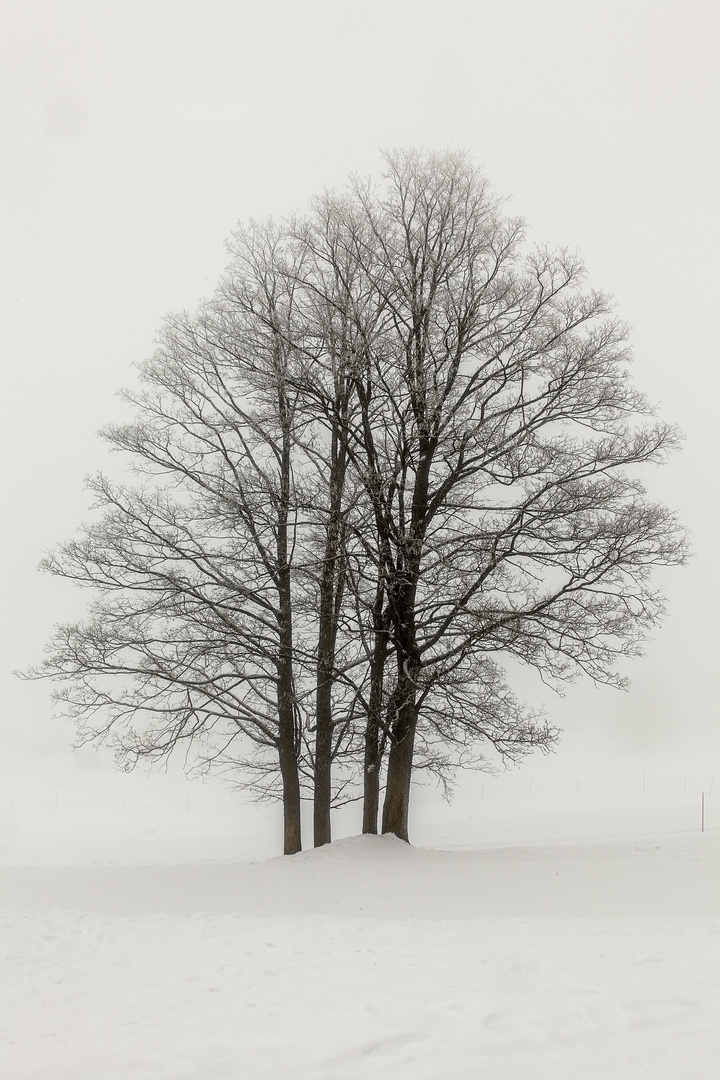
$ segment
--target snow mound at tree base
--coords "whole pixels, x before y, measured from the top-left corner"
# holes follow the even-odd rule
[[[353,837],[295,855],[237,864],[55,867],[7,867],[2,872],[0,903],[37,911],[57,908],[120,915],[168,914],[186,916],[201,912],[271,917],[324,916],[402,920],[527,916],[558,917],[608,917],[632,915],[711,915],[720,912],[720,830],[700,834],[676,833],[631,839],[485,847],[464,851],[442,851],[412,847],[393,836]]]
[[[712,1075],[720,1052],[719,996],[720,920],[706,913],[718,909],[718,831],[701,834],[659,834],[636,840],[569,841],[445,851],[410,847],[394,837],[354,837],[291,857],[230,864],[4,868],[0,896],[4,954],[0,975],[0,1007],[9,1035],[0,1049],[0,1075],[20,1080],[213,1080],[478,1080],[609,1080],[699,1080]]]

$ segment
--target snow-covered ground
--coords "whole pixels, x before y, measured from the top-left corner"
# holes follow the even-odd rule
[[[49,791],[43,812],[16,812],[2,859],[2,1075],[5,1080],[284,1080],[372,1078],[376,1080],[630,1080],[707,1080],[720,1058],[720,832],[711,817],[701,834],[696,796],[612,798],[530,791],[501,799],[489,786],[452,810],[417,802],[413,848],[391,838],[346,837],[327,848],[289,858],[265,857],[277,841],[275,816],[244,807],[234,819],[221,799],[203,804],[199,791],[173,807],[141,805],[141,787],[129,784],[124,808],[111,781],[97,780],[116,808],[95,813]],[[352,826],[351,812],[338,819],[338,834]]]

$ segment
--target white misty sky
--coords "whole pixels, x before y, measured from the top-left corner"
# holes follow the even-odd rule
[[[2,711],[3,767],[18,779],[38,761],[62,767],[72,735],[69,725],[51,718],[48,687],[19,683],[9,672],[37,661],[54,623],[81,613],[82,595],[35,572],[41,553],[71,535],[88,510],[82,477],[107,462],[95,431],[120,411],[113,392],[133,379],[131,365],[147,356],[164,312],[192,306],[211,290],[226,261],[224,241],[237,221],[300,209],[325,185],[340,186],[348,173],[379,171],[379,147],[467,148],[536,239],[580,249],[593,282],[615,294],[619,314],[632,325],[638,383],[687,434],[686,452],[649,479],[652,492],[678,509],[692,532],[694,562],[659,578],[669,597],[669,616],[642,660],[628,668],[634,687],[628,696],[579,684],[561,701],[523,679],[525,694],[546,700],[566,733],[557,757],[588,773],[615,769],[623,758],[705,770],[718,748],[718,398],[717,271],[720,103],[719,12],[714,2],[513,0],[234,2],[223,0],[5,0],[0,13],[0,117],[2,144],[0,253],[3,375],[2,468]]]

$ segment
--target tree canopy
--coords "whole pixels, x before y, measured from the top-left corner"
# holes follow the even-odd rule
[[[231,769],[249,789],[284,802],[284,851],[300,850],[300,799],[314,799],[316,845],[330,841],[330,806],[362,796],[364,832],[377,832],[381,791],[385,790],[381,829],[407,839],[412,770],[425,767],[445,780],[457,765],[479,763],[489,745],[511,760],[552,745],[557,734],[539,711],[516,700],[502,662],[512,656],[554,686],[581,675],[619,686],[618,659],[639,653],[644,636],[663,614],[663,599],[650,580],[653,567],[684,562],[684,532],[668,509],[647,499],[640,467],[663,461],[679,442],[675,428],[661,422],[630,379],[627,331],[606,295],[589,288],[577,254],[528,245],[521,221],[507,217],[483,175],[464,154],[387,153],[381,181],[353,179],[345,192],[321,195],[304,216],[240,228],[229,243],[232,260],[215,293],[196,313],[167,317],[152,357],[140,366],[138,389],[124,393],[135,418],[103,433],[136,470],[131,482],[90,481],[99,513],[79,537],[45,559],[45,568],[93,590],[88,619],[58,629],[38,674],[58,680],[57,698],[79,723],[80,738],[111,743],[126,766],[186,747],[195,766]]]

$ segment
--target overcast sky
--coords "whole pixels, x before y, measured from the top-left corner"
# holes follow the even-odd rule
[[[4,767],[18,776],[36,760],[61,763],[73,734],[68,724],[51,718],[48,687],[19,683],[9,672],[37,661],[54,623],[81,614],[83,596],[35,572],[42,552],[71,535],[88,510],[82,477],[106,462],[96,431],[121,410],[113,392],[133,381],[132,365],[147,356],[164,312],[193,307],[214,285],[227,260],[223,243],[237,221],[300,210],[324,186],[340,186],[349,172],[379,172],[379,148],[398,146],[468,149],[537,240],[579,249],[594,283],[615,294],[618,313],[632,325],[637,383],[687,435],[685,452],[649,478],[651,492],[678,509],[691,532],[695,557],[688,568],[663,572],[669,618],[647,647],[647,658],[628,667],[634,689],[626,695],[579,685],[562,701],[543,695],[567,735],[557,754],[603,771],[630,757],[707,770],[718,750],[719,473],[718,396],[720,18],[715,0],[567,0],[441,0],[294,0],[285,2],[228,0],[4,0],[0,12],[0,68],[2,143],[0,254],[2,329],[2,598],[4,613],[0,698]],[[541,694],[534,681],[522,691]]]

